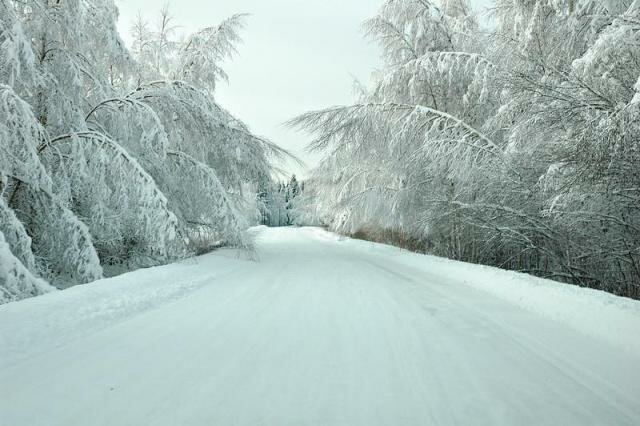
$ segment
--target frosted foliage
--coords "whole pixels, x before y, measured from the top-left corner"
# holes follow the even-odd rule
[[[0,85],[0,111],[4,112],[0,127],[3,155],[0,159],[0,173],[8,178],[5,192],[20,206],[18,219],[28,219],[31,237],[35,236],[33,249],[41,263],[34,266],[34,258],[30,251],[30,241],[24,228],[3,200],[3,231],[16,256],[31,270],[38,269],[46,277],[58,282],[66,279],[72,282],[89,282],[102,276],[102,270],[95,254],[88,231],[75,215],[62,206],[55,196],[51,194],[52,182],[38,154],[38,146],[46,141],[47,135],[34,118],[27,104],[15,95],[9,87]],[[44,216],[60,210],[61,215],[53,219]],[[54,269],[45,264],[55,259],[56,265]],[[44,210],[33,207],[34,202],[40,205]]]
[[[8,245],[16,258],[30,271],[36,273],[36,261],[31,249],[31,240],[22,224],[18,219],[15,214],[7,205],[2,197],[0,197],[0,231],[4,236],[4,243]]]
[[[38,263],[38,267],[41,275],[57,286],[64,287],[79,283],[86,283],[102,278],[103,273],[98,256],[93,245],[89,229],[73,213],[54,198],[44,193],[24,195],[24,201],[28,203],[31,209],[28,213],[30,220],[29,226],[32,238],[32,247]],[[22,212],[19,216],[23,221]]]
[[[212,169],[184,153],[169,151],[171,178],[167,180],[163,186],[172,201],[171,206],[179,216],[190,232],[211,233],[214,241],[219,241],[238,246],[247,246],[244,231],[249,225],[242,220],[240,213],[234,210],[229,200],[230,195],[224,189]],[[190,187],[190,191],[185,191],[184,187]]]
[[[113,1],[76,0],[61,2],[35,0],[28,2],[10,2],[19,21],[19,29],[13,30],[13,39],[21,35],[31,44],[31,50],[35,56],[34,66],[40,79],[29,87],[18,86],[20,96],[29,101],[36,116],[43,126],[55,134],[75,130],[83,130],[83,110],[89,105],[97,103],[113,92],[115,88],[125,86],[124,68],[131,65],[130,57],[117,33],[115,21],[118,14]]]
[[[636,92],[633,99],[632,100],[632,104],[636,106],[639,104],[640,104],[640,76],[637,82],[634,87],[634,88]]]
[[[12,86],[22,86],[26,83],[32,84],[36,81],[38,73],[35,69],[35,63],[36,59],[30,41],[27,37],[13,7],[13,3],[9,1],[0,2],[0,16],[4,17],[0,21],[0,82],[5,82]]]
[[[131,96],[116,98],[106,100],[97,105],[86,117],[88,127],[97,132],[106,130],[128,152],[146,166],[157,167],[166,160],[166,151],[169,146],[168,138],[162,122],[155,111],[147,104]],[[138,120],[131,120],[131,114],[136,116]]]
[[[251,248],[244,231],[257,221],[257,187],[271,181],[275,163],[288,155],[272,143],[257,136],[213,100],[216,81],[227,78],[220,62],[234,57],[246,16],[237,15],[182,39],[167,7],[162,8],[157,25],[150,25],[139,18],[133,27],[133,52],[127,50],[117,30],[118,11],[113,0],[23,1],[0,1],[0,217],[4,243],[24,269],[62,288],[141,267],[165,263],[221,245]],[[28,277],[13,266],[14,275]]]
[[[381,44],[386,66],[378,73],[369,90],[362,90],[357,104],[310,112],[290,121],[315,135],[310,148],[326,153],[309,182],[297,216],[298,223],[321,224],[342,232],[393,243],[462,260],[510,268],[631,297],[640,297],[640,209],[640,182],[637,168],[640,163],[640,96],[637,91],[640,74],[640,3],[636,1],[574,1],[496,0],[496,26],[482,30],[467,2],[388,0],[364,30]]]
[[[45,190],[50,190],[50,181],[39,159],[36,148],[47,139],[43,130],[34,117],[28,104],[19,98],[9,86],[0,84],[0,153],[0,175],[13,177]]]
[[[134,40],[133,53],[139,63],[139,75],[147,80],[178,80],[186,82],[210,94],[215,90],[216,82],[220,80],[227,81],[228,77],[220,63],[231,58],[237,53],[237,45],[242,41],[239,32],[244,26],[247,15],[241,14],[234,15],[215,26],[206,27],[189,35],[183,39],[177,37],[175,24],[168,6],[164,6],[155,24],[151,25],[139,15],[132,28]]]
[[[8,243],[5,240],[3,233],[0,230],[0,304],[19,300],[30,297],[41,295],[55,289],[42,280],[34,276],[13,254]]]
[[[246,208],[221,210],[219,203],[229,204],[227,198],[233,196],[226,191],[241,192],[243,182],[256,182],[262,179],[269,179],[269,166],[263,146],[268,143],[250,134],[246,128],[201,92],[184,82],[156,82],[139,88],[126,97],[107,102],[91,116],[91,120],[97,119],[100,128],[106,128],[140,159],[153,175],[168,198],[171,210],[176,212],[182,227],[193,229],[195,224],[203,224],[216,240],[223,234],[226,243],[240,242],[238,222],[246,222],[241,218]],[[127,114],[131,111],[137,111],[146,118],[135,125],[127,125]],[[181,214],[181,208],[188,206],[188,215]],[[205,186],[195,186],[189,177]],[[227,185],[221,185],[218,175],[223,178]],[[176,158],[183,167],[177,167]]]
[[[422,233],[421,216],[413,211],[418,208],[425,214],[432,208],[415,202],[415,190],[440,175],[461,181],[468,179],[470,166],[486,167],[502,160],[502,150],[480,130],[474,128],[490,115],[497,99],[494,83],[494,65],[478,51],[480,37],[469,37],[478,24],[467,2],[429,2],[389,1],[384,4],[378,16],[367,23],[366,30],[383,44],[389,65],[365,103],[345,108],[334,108],[305,115],[291,122],[320,135],[311,145],[317,149],[327,149],[332,152],[325,167],[318,168],[313,180],[317,185],[328,181],[335,187],[333,191],[319,190],[330,199],[336,200],[336,204],[326,209],[315,209],[320,218],[326,214],[337,229],[347,232],[355,232],[361,228],[380,229],[405,227]]]
[[[117,143],[103,135],[96,133],[79,133],[55,139],[48,148],[45,159],[57,187],[66,189],[62,194],[78,215],[84,218],[99,254],[104,262],[110,263],[128,261],[142,265],[159,263],[172,258],[171,243],[175,237],[176,219],[173,213],[168,210],[166,197],[160,192],[151,176]]]
[[[591,78],[596,81],[609,91],[621,91],[628,90],[633,87],[637,80],[638,73],[640,67],[633,62],[640,54],[640,3],[635,3],[621,16],[613,20],[612,24],[600,34],[595,42],[580,59],[573,62],[573,69],[583,78]]]
[[[269,179],[271,167],[269,160],[281,158],[286,155],[282,150],[271,143],[250,133],[246,126],[213,101],[207,94],[186,83],[175,81],[171,82],[157,82],[138,88],[131,96],[149,105],[157,113],[168,136],[170,149],[183,152],[212,168],[226,189],[241,192],[242,182],[256,182]],[[169,98],[175,101],[168,102]]]
[[[191,35],[183,43],[178,52],[179,61],[175,75],[175,79],[187,81],[197,87],[204,88],[213,93],[217,79],[228,80],[228,76],[219,65],[223,60],[231,58],[236,51],[236,44],[240,42],[239,30],[244,26],[245,15],[234,15],[217,26],[205,28]]]
[[[453,2],[449,1],[443,5],[435,1],[387,0],[383,4],[377,16],[365,22],[365,29],[368,35],[379,41],[384,52],[384,56],[390,64],[400,64],[410,60],[419,58],[429,51],[460,51],[473,48],[478,41],[469,35],[471,30],[478,26],[471,14],[471,8],[466,0],[462,0]]]
[[[430,52],[415,60],[412,60],[392,70],[376,85],[372,94],[376,101],[425,105],[438,110],[466,117],[469,122],[475,124],[480,123],[492,114],[499,93],[495,86],[494,65],[481,55],[467,52]]]

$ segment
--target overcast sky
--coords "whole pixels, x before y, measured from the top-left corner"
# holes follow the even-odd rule
[[[251,13],[247,27],[243,34],[244,44],[240,46],[240,55],[224,67],[230,78],[229,84],[222,83],[218,86],[216,98],[220,104],[246,123],[254,133],[265,136],[299,156],[311,167],[317,162],[318,157],[305,152],[304,148],[310,137],[286,128],[281,123],[308,110],[351,103],[354,77],[367,83],[372,71],[380,65],[378,49],[364,38],[361,31],[361,23],[376,13],[382,0],[175,0],[169,4],[177,22],[186,33],[215,24],[235,13]],[[128,43],[131,23],[139,10],[148,21],[154,21],[163,2],[156,0],[116,0],[120,13],[120,32]],[[475,5],[482,6],[489,4],[492,0],[475,0]],[[294,167],[292,171],[304,177],[307,171]]]

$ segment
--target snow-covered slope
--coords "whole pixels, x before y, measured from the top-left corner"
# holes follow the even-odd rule
[[[228,249],[174,265],[144,270],[31,299],[0,306],[0,424],[13,425],[275,425],[600,424],[632,425],[640,423],[640,342],[640,303],[504,271],[412,254],[392,247],[341,238],[319,229],[258,229],[256,262]]]

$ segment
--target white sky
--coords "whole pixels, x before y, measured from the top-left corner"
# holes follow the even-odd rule
[[[310,136],[285,128],[282,124],[292,117],[313,109],[352,103],[353,77],[367,83],[371,72],[380,64],[377,47],[364,38],[361,31],[361,22],[375,14],[382,0],[175,0],[169,4],[176,21],[186,33],[203,27],[213,25],[235,13],[252,13],[243,34],[244,44],[239,47],[240,55],[224,67],[230,78],[229,84],[220,83],[217,89],[216,100],[233,114],[245,122],[254,133],[267,137],[300,157],[312,168],[319,158],[304,150]],[[163,3],[157,0],[116,0],[120,13],[119,27],[123,37],[127,42],[131,23],[139,10],[150,23],[154,21]],[[492,0],[471,0],[479,6],[487,6]],[[293,166],[291,171],[304,177],[306,171]]]

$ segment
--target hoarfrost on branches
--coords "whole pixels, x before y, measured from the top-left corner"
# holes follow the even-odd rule
[[[259,219],[257,188],[271,182],[274,164],[290,155],[257,135],[213,100],[216,81],[227,78],[221,63],[235,56],[247,15],[234,15],[220,24],[203,29],[181,40],[167,5],[160,12],[157,24],[152,26],[139,17],[133,27],[133,49],[127,49],[116,29],[117,9],[113,1],[78,0],[55,2],[45,0],[11,1],[0,2],[0,230],[3,234],[1,251],[3,302],[40,294],[48,288],[43,279],[61,288],[94,280],[123,271],[164,263],[225,244],[249,249],[252,243],[244,231]]]
[[[541,1],[496,0],[494,11],[496,26],[483,29],[468,1],[430,1],[392,0],[384,1],[378,15],[365,23],[366,33],[380,43],[386,65],[355,104],[306,113],[290,123],[316,134],[310,147],[327,155],[308,182],[303,204],[299,206],[304,223],[327,225],[337,231],[393,243],[458,259],[510,268],[636,298],[640,296],[640,182],[636,167],[640,164],[638,83],[640,75],[640,2],[628,0],[616,1],[573,0]]]

